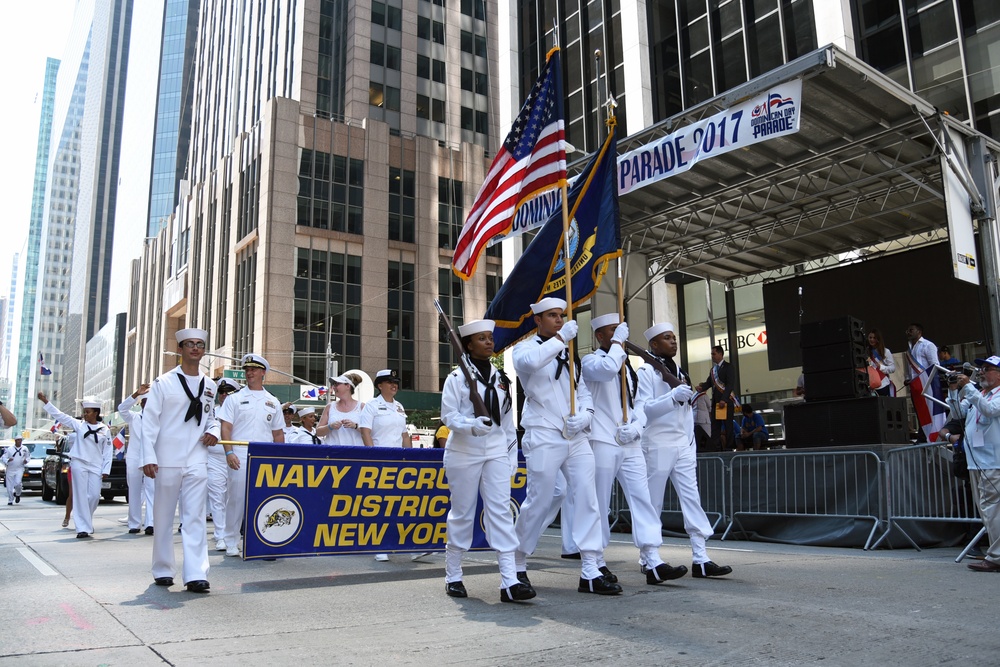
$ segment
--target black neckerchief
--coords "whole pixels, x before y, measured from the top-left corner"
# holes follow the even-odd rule
[[[683,370],[679,367],[672,357],[658,357],[660,360],[669,371],[683,383],[687,384],[687,377]]]
[[[187,384],[185,377],[183,373],[178,373],[178,377],[181,385],[190,402],[189,406],[184,419],[185,423],[193,418],[200,427],[202,413],[201,398],[205,385],[205,378],[202,376],[198,390],[197,395],[193,395]]]
[[[477,380],[485,386],[484,401],[490,413],[490,416],[494,424],[499,424],[501,416],[498,393],[492,381],[491,383],[493,366],[489,360],[483,360],[474,358],[468,355],[471,364],[477,375]]]
[[[95,443],[99,442],[98,436],[101,432],[100,425],[96,428],[88,428],[86,434],[84,435],[84,439],[89,436],[93,436]]]
[[[564,369],[569,370],[569,361],[568,348],[564,348],[556,357],[557,366],[554,378],[558,381]],[[581,373],[580,360],[575,348],[574,350],[574,364],[575,368],[576,382],[579,383]],[[552,337],[545,337],[538,334],[540,346]]]
[[[314,433],[309,433],[309,434],[312,439],[314,445],[318,445],[322,443],[319,437]]]

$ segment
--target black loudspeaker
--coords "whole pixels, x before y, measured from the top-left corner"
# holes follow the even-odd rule
[[[883,444],[906,444],[910,443],[907,422],[906,398],[877,396],[857,399],[785,405],[783,417],[786,448],[799,448]]]
[[[804,374],[804,384],[806,401],[810,402],[869,397],[871,393],[868,382],[868,376],[866,368],[862,366],[860,370],[856,368],[847,368],[817,373]]]
[[[867,364],[868,352],[864,345],[854,342],[843,342],[835,344],[804,348],[802,350],[802,369],[808,379],[812,374],[845,369],[865,368]]]
[[[803,323],[801,327],[800,338],[800,345],[801,349],[831,345],[839,343],[859,343],[864,345],[866,341],[864,321],[850,316],[844,316],[837,318],[817,322]]]

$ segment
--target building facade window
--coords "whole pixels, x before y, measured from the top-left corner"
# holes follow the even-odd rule
[[[398,168],[390,167],[389,172],[389,239],[409,243],[415,243],[415,172]]]
[[[453,249],[456,243],[464,222],[463,199],[463,185],[461,181],[438,177],[438,214],[439,248]]]
[[[316,103],[317,115],[329,118],[343,118],[346,77],[347,19],[348,3],[344,0],[322,0],[320,7],[320,17],[317,74],[317,94]],[[384,24],[386,7],[381,3],[373,3],[381,6],[382,23]],[[376,11],[373,5],[372,18],[374,23]],[[399,20],[399,10],[397,9],[397,20]]]
[[[415,345],[414,340],[415,318],[415,276],[414,265],[406,262],[388,261],[387,327],[387,339],[386,362],[388,367],[398,369],[402,382],[402,388],[414,390],[416,381],[415,372]]]
[[[317,384],[325,385],[327,381],[327,346],[335,354],[340,370],[359,368],[361,363],[361,301],[362,257],[302,248],[297,248],[293,314],[293,374]]]
[[[373,1],[371,11],[371,23],[395,30],[401,30],[401,8],[392,4],[377,1]]]
[[[256,248],[242,253],[237,259],[235,278],[233,346],[235,357],[254,351],[255,292],[256,284]]]
[[[462,281],[449,268],[439,268],[439,301],[445,314],[450,318],[452,326],[456,328],[464,323],[464,317],[462,293]],[[439,341],[439,390],[443,389],[445,379],[458,362],[447,334],[441,325]]]
[[[307,149],[300,149],[299,187],[297,221],[299,225],[358,234],[363,234],[364,168],[364,161]]]

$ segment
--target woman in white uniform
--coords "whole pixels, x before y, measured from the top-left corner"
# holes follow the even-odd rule
[[[512,411],[509,379],[490,362],[494,347],[493,337],[494,321],[480,319],[458,327],[464,349],[475,371],[474,382],[491,416],[476,417],[467,380],[460,369],[453,370],[445,380],[441,402],[441,420],[450,430],[444,454],[444,464],[451,495],[451,506],[447,517],[446,594],[453,597],[468,597],[462,579],[462,555],[471,548],[478,496],[482,495],[484,506],[484,525],[488,543],[496,550],[501,577],[501,600],[505,602],[528,600],[537,596],[533,588],[517,580],[514,553],[518,545],[510,508],[510,479],[517,467],[517,443]]]
[[[99,401],[83,399],[83,420],[74,419],[51,404],[43,392],[39,392],[36,397],[42,401],[44,410],[58,423],[73,429],[76,438],[71,452],[72,491],[74,495],[73,518],[77,531],[77,538],[89,538],[94,531],[93,514],[100,502],[101,483],[110,473],[113,450],[109,428],[101,421],[100,410],[102,405]]]
[[[327,444],[331,445],[360,446],[364,445],[359,428],[361,417],[365,404],[357,400],[354,395],[357,386],[361,384],[362,378],[356,374],[347,374],[330,379],[335,401],[327,405],[319,421],[320,426],[317,427],[317,435],[324,437]]]
[[[227,551],[227,545],[224,537],[226,530],[226,509],[229,468],[227,462],[227,455],[222,444],[216,444],[207,448],[208,454],[207,464],[208,478],[207,488],[208,514],[212,516],[213,530],[213,537],[216,551]],[[239,391],[242,387],[238,382],[229,378],[220,378],[217,382],[217,408],[221,407],[225,402],[228,396]]]
[[[323,444],[321,438],[317,435],[315,425],[317,420],[317,416],[313,407],[303,407],[297,413],[300,420],[300,427],[296,428],[290,439],[285,441],[295,444]]]

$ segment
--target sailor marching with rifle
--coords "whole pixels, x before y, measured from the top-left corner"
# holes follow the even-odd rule
[[[83,420],[74,419],[51,404],[43,392],[39,392],[36,397],[42,401],[44,410],[58,423],[73,429],[76,439],[70,452],[73,502],[73,517],[77,532],[77,538],[89,538],[94,532],[93,515],[100,501],[102,480],[110,474],[113,450],[109,428],[101,421],[101,401],[86,399],[82,400]]]
[[[567,347],[579,330],[574,320],[563,321],[567,302],[552,296],[531,305],[538,333],[513,347],[513,365],[526,394],[522,422],[530,438],[532,454],[527,463],[527,495],[516,524],[519,547],[515,554],[518,578],[530,586],[526,570],[526,558],[533,552],[544,529],[558,471],[563,470],[573,497],[572,537],[581,554],[581,576],[577,591],[608,595],[619,594],[622,590],[613,577],[599,569],[598,559],[602,554],[601,518],[595,487],[594,455],[587,437],[593,415],[590,391],[581,376],[577,359],[571,360]]]
[[[496,550],[501,579],[500,596],[503,603],[533,599],[537,594],[531,586],[518,580],[514,554],[518,544],[510,509],[510,479],[517,469],[517,446],[509,378],[492,365],[494,321],[488,320],[473,321],[459,327],[457,334],[435,300],[442,321],[448,330],[456,354],[461,360],[459,368],[449,374],[442,389],[441,420],[450,430],[444,454],[444,464],[451,495],[451,505],[447,518],[448,539],[445,556],[446,594],[453,597],[468,597],[463,583],[462,556],[472,545],[474,524],[477,517],[477,496],[482,495],[485,533],[490,546]]]
[[[701,578],[732,573],[732,567],[717,565],[708,558],[705,541],[715,533],[701,505],[696,476],[696,447],[694,437],[693,409],[690,402],[694,394],[687,375],[674,360],[679,345],[672,323],[655,324],[644,332],[649,348],[648,352],[629,344],[628,350],[637,352],[647,362],[636,371],[639,379],[634,409],[643,414],[645,426],[641,442],[646,461],[650,499],[657,517],[662,510],[666,484],[669,478],[680,500],[685,528],[690,538],[693,554],[692,576]],[[641,571],[646,572],[652,565],[640,555]]]
[[[608,517],[613,484],[617,477],[626,496],[632,520],[632,536],[646,570],[647,583],[653,585],[684,576],[688,572],[685,566],[672,567],[664,562],[658,552],[663,540],[659,508],[655,509],[650,499],[646,465],[641,446],[643,412],[635,410],[635,400],[638,387],[638,376],[629,363],[625,347],[629,334],[628,324],[623,322],[617,312],[592,318],[591,323],[599,348],[582,359],[582,376],[591,392],[595,412],[591,432],[591,442],[594,452],[598,501],[603,511],[602,531],[604,549],[609,544],[610,532]]]

